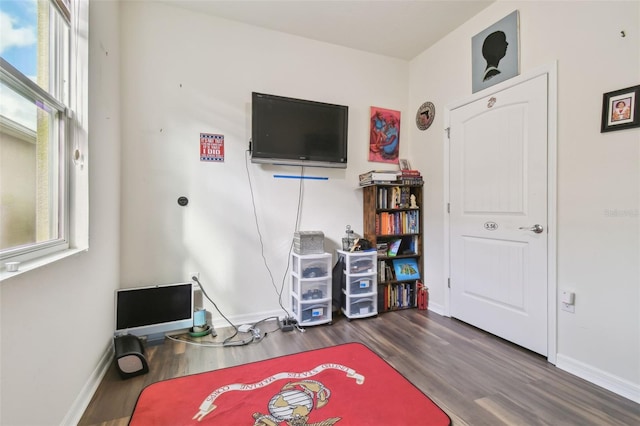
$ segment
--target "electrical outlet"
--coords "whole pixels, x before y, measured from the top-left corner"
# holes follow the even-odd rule
[[[192,281],[194,276],[198,279],[200,278],[199,272],[191,272],[189,276],[189,281]]]

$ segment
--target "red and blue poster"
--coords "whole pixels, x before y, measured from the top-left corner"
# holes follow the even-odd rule
[[[389,110],[372,106],[370,110],[370,138],[369,161],[398,164],[399,143],[400,131],[400,111]]]
[[[200,161],[224,162],[224,135],[204,133],[200,133]]]

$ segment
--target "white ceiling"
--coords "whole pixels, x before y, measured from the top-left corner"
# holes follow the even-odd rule
[[[160,1],[191,10],[303,37],[406,60],[413,58],[496,0],[290,0],[281,1],[267,0],[160,0]]]

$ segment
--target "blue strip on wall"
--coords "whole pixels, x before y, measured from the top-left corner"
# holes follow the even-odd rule
[[[274,178],[279,179],[277,178],[286,179],[301,179],[320,180],[328,180],[328,177],[310,176],[289,175],[273,175]]]

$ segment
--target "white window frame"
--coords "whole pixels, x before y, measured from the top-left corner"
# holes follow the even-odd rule
[[[0,57],[0,81],[33,102],[37,101],[58,112],[59,118],[55,120],[57,134],[59,139],[57,155],[58,200],[51,202],[58,209],[58,237],[44,242],[15,247],[0,251],[0,281],[1,281],[88,249],[88,173],[86,161],[87,155],[87,103],[88,47],[88,0],[50,0],[51,4],[56,7],[69,26],[68,49],[67,63],[60,63],[58,50],[52,53],[55,58],[53,67],[56,77],[52,84],[52,95],[20,72],[5,60]],[[19,262],[18,271],[7,271],[7,262]],[[51,36],[58,36],[62,33],[57,29]],[[86,27],[80,29],[80,24]]]

